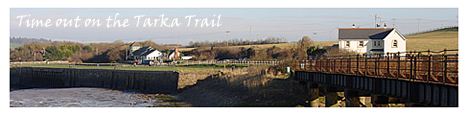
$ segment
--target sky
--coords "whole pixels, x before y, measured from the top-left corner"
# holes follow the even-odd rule
[[[337,28],[349,28],[354,24],[360,28],[374,27],[375,16],[371,14],[377,14],[389,27],[393,26],[393,19],[395,19],[395,27],[403,34],[418,32],[418,19],[420,19],[419,27],[421,31],[447,26],[457,26],[459,16],[463,21],[466,7],[462,0],[446,0],[442,1],[428,0],[417,0],[413,1],[407,0],[378,1],[372,0],[340,0],[312,1],[284,0],[280,2],[266,1],[238,0],[234,1],[202,0],[163,1],[157,0],[143,1],[139,0],[123,1],[118,0],[108,1],[84,0],[74,1],[52,0],[14,0],[0,3],[2,18],[0,18],[3,29],[2,36],[37,38],[46,38],[59,41],[63,40],[90,43],[95,42],[112,42],[120,39],[126,42],[151,40],[159,44],[179,43],[185,45],[192,41],[218,41],[235,38],[249,40],[249,31],[251,26],[251,40],[262,39],[269,37],[284,37],[291,41],[296,41],[305,36],[309,36],[316,41],[337,40]],[[106,28],[104,24],[100,27],[40,27],[28,28],[23,25],[19,27],[19,20],[16,16],[29,15],[35,19],[50,19],[54,23],[58,18],[75,19],[78,15],[82,19],[91,18],[104,20],[110,16],[114,16],[117,12],[122,18],[128,18],[132,26],[117,28]],[[163,14],[170,19],[179,18],[182,25],[178,27],[135,27],[134,16],[140,15],[155,18]],[[186,26],[187,22],[182,21],[186,15],[196,15],[196,17],[214,19],[213,15],[221,16],[220,27],[202,27]],[[273,108],[256,109],[263,114],[289,114],[293,112],[302,113],[311,112],[311,109],[299,109],[289,110]],[[406,109],[390,110],[375,109],[366,111],[372,113],[376,112],[380,114],[415,113],[414,109]],[[122,108],[103,111],[103,115],[112,112],[122,114],[135,114],[135,112],[155,112],[151,109],[134,111]],[[101,112],[104,108],[90,110],[74,109],[64,109],[54,110],[54,112],[62,112],[81,114],[85,112]],[[251,114],[251,110],[238,110],[215,109],[208,112],[214,114],[236,114],[241,111]],[[355,109],[346,109],[345,111],[339,110],[333,112],[340,114],[362,114],[361,110]],[[177,113],[187,112],[187,114],[200,113],[207,114],[205,109],[193,109],[186,111],[177,111]],[[8,111],[12,112],[30,112],[30,114],[51,112],[47,109],[36,109],[32,111]],[[416,112],[426,114],[448,114],[446,110],[438,111],[422,111]],[[2,39],[3,46],[1,54],[7,54],[8,44],[7,39]],[[314,109],[312,113],[329,113],[330,109]],[[158,113],[174,113],[173,109],[157,109]],[[7,74],[8,62],[3,61],[2,72]],[[448,111],[460,114],[465,106],[460,106],[461,108]],[[4,85],[4,93],[8,89],[8,80],[2,80]],[[460,56],[466,55],[463,45],[460,45]],[[6,103],[7,94],[4,94],[2,103]],[[8,56],[2,56],[1,60],[8,60]],[[465,61],[461,60],[459,65],[466,65]],[[464,76],[464,71],[460,71],[460,76]],[[462,43],[467,43],[462,39],[458,40]],[[462,31],[459,38],[464,38]],[[230,30],[229,37],[225,32]],[[465,102],[461,97],[459,102]],[[462,97],[465,93],[459,92]]]
[[[297,41],[304,36],[309,36],[315,41],[337,41],[338,28],[350,28],[354,23],[357,27],[366,28],[373,27],[377,16],[377,23],[386,23],[388,27],[394,27],[404,34],[409,34],[421,31],[425,31],[438,28],[450,26],[458,26],[458,8],[10,8],[10,37],[45,38],[60,41],[64,40],[69,41],[89,43],[92,42],[112,42],[118,40],[126,42],[151,40],[151,41],[162,44],[178,44],[186,45],[191,41],[222,41],[228,39],[236,39],[250,40],[265,39],[269,37],[276,37],[285,38],[291,42]],[[49,19],[49,26],[42,25],[31,26],[27,26],[27,23],[33,23],[33,19],[45,23]],[[88,27],[84,25],[87,19],[91,22],[91,20],[99,20],[102,25],[99,26],[88,23]],[[152,26],[143,25],[147,18],[153,24],[155,19],[159,20]],[[215,23],[208,26],[201,24],[204,19]],[[117,19],[122,26],[112,26]],[[172,22],[176,19],[179,24],[171,26]],[[71,21],[70,25],[63,24],[66,20]],[[121,23],[128,19],[127,27]],[[196,18],[201,20],[195,25]],[[106,19],[112,19],[108,23]],[[165,24],[161,21],[165,19]]]

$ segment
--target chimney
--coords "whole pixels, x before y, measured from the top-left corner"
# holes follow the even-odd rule
[[[178,49],[176,45],[174,58],[178,58],[179,57],[178,54]]]
[[[388,28],[387,27],[387,24],[385,22],[384,24],[384,29]]]
[[[355,24],[354,25],[353,23],[352,28],[355,28]]]

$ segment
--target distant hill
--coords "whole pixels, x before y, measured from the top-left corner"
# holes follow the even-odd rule
[[[44,43],[48,43],[52,42],[51,39],[37,38],[26,38],[14,37],[10,37],[10,48],[13,49],[21,46],[28,43],[35,42]]]
[[[409,51],[425,51],[429,50],[436,51],[441,51],[445,49],[458,49],[458,27],[452,27],[454,28],[449,28],[441,29],[423,33],[410,35],[405,36],[407,39],[406,45],[406,49]]]

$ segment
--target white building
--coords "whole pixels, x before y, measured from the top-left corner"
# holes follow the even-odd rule
[[[372,54],[383,54],[388,52],[391,53],[397,53],[398,51],[402,52],[406,51],[406,39],[400,32],[393,28],[356,28],[339,28],[339,49],[344,49],[354,51],[360,54],[365,54],[363,53]]]
[[[159,51],[155,49],[150,47],[151,46],[146,46],[148,47],[143,47],[139,49],[134,52],[133,51],[133,55],[134,59],[143,60],[141,59],[146,60],[159,60],[162,56],[163,54]]]
[[[178,48],[177,47],[173,50],[168,51],[170,52],[163,51],[162,53],[164,54],[163,58],[166,59],[179,59],[180,55],[180,52],[178,52]]]

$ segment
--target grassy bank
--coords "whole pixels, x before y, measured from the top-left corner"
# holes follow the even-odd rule
[[[93,66],[75,65],[71,67],[70,66],[69,64],[48,64],[50,65],[42,64],[32,64],[14,65],[10,65],[10,67],[35,67],[56,68],[66,68],[87,69],[108,69],[129,70],[135,70],[156,71],[171,71],[188,70],[192,71],[199,70],[201,71],[206,70],[215,70],[215,71],[223,69],[224,69],[225,66],[227,70],[232,68],[232,64],[209,64],[189,65],[169,66],[151,66],[143,65],[133,66],[129,64],[103,63],[99,63],[101,66]],[[249,66],[246,64],[234,64],[236,69],[239,69],[244,68]],[[107,65],[111,64],[116,65],[121,65],[120,67],[112,66],[102,66],[102,65],[107,64]],[[256,66],[266,66],[264,65],[250,65],[251,67]],[[91,65],[96,65],[97,63],[85,63]]]
[[[441,31],[437,31],[419,34],[412,35],[406,36],[407,40],[406,46],[408,51],[426,51],[430,49],[432,51],[441,51],[445,49],[458,49],[458,31],[447,31],[439,30]]]

